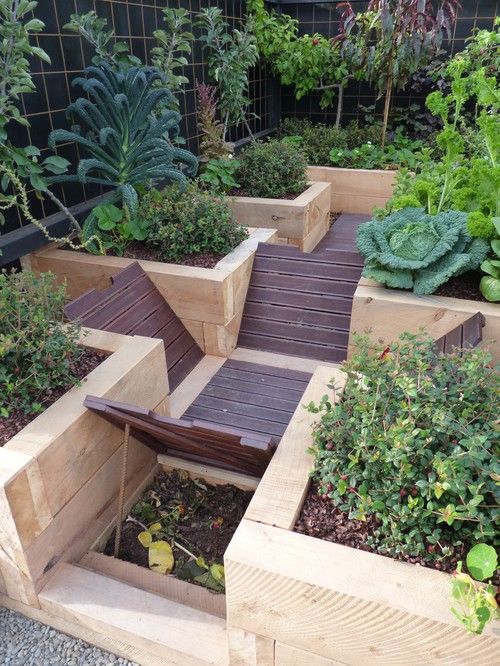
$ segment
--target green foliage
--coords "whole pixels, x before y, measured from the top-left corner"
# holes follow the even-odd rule
[[[380,221],[374,220],[360,226],[358,230],[357,243],[358,249],[366,259],[363,275],[394,288],[411,289],[417,294],[430,294],[452,277],[478,268],[488,253],[488,243],[482,238],[472,239],[467,231],[465,214],[452,211],[432,216],[427,214],[421,208],[405,208]]]
[[[253,197],[279,198],[302,193],[307,188],[307,163],[303,152],[292,145],[273,140],[266,142],[254,142],[239,155],[240,165],[236,177],[246,195]]]
[[[491,242],[491,246],[492,256],[485,260],[481,265],[482,272],[487,274],[481,278],[480,287],[481,292],[486,299],[491,302],[500,302],[500,217],[495,217],[492,221],[496,232],[496,236]]]
[[[86,234],[92,233],[95,237],[100,239],[100,243],[91,243],[88,247],[90,252],[100,253],[112,250],[117,256],[123,256],[127,245],[133,240],[142,241],[147,238],[149,230],[148,224],[138,215],[130,216],[126,208],[122,209],[110,203],[98,205],[93,209],[84,226]]]
[[[75,325],[64,325],[63,308],[65,300],[65,288],[57,285],[52,274],[47,273],[36,276],[28,271],[20,273],[0,273],[0,384],[1,388],[0,416],[7,417],[12,410],[20,409],[26,413],[35,413],[43,410],[43,403],[54,389],[71,385],[75,380],[71,365],[83,352],[77,345],[79,327]]]
[[[105,65],[122,66],[126,67],[131,66],[141,66],[141,61],[130,53],[129,45],[123,41],[117,41],[113,30],[107,31],[107,20],[103,18],[99,18],[94,10],[82,15],[76,14],[72,14],[68,23],[62,27],[65,29],[81,36],[92,45],[95,51],[95,55],[92,59],[93,64],[97,66]]]
[[[229,158],[213,159],[208,161],[200,178],[201,182],[214,191],[224,193],[240,187],[240,185],[234,177],[240,166],[240,161],[234,158]]]
[[[95,183],[113,188],[111,203],[122,202],[126,221],[130,224],[137,214],[138,202],[137,189],[142,186],[168,181],[184,184],[186,180],[185,174],[195,175],[198,165],[196,157],[187,151],[173,146],[172,142],[178,134],[180,115],[172,110],[166,110],[158,119],[154,115],[155,109],[163,102],[172,98],[170,91],[162,85],[163,77],[156,68],[134,67],[118,71],[106,64],[101,67],[90,67],[85,70],[87,78],[78,77],[72,84],[81,86],[88,97],[82,97],[68,107],[67,113],[77,115],[89,131],[84,134],[78,125],[73,131],[59,130],[52,132],[49,138],[49,145],[53,147],[58,142],[76,142],[84,154],[88,156],[80,161],[76,175],[54,176],[50,182],[76,181],[84,183]],[[84,239],[100,231],[95,216],[91,214],[84,225]]]
[[[183,192],[175,185],[162,191],[152,190],[142,198],[138,217],[149,227],[148,241],[158,247],[164,261],[181,262],[184,256],[208,253],[224,256],[248,236],[244,227],[238,225],[226,200],[215,194],[203,190],[193,182]]]
[[[414,73],[431,61],[440,50],[444,31],[451,38],[451,27],[459,7],[459,0],[442,0],[438,3],[433,3],[426,0],[370,0],[366,11],[356,13],[349,2],[344,2],[338,39],[341,55],[348,65],[351,73],[360,80],[366,80],[375,86],[380,96],[385,95],[385,106],[382,137],[382,145],[384,144],[393,87],[401,89],[405,87]]]
[[[468,349],[463,353],[435,354],[432,339],[405,333],[389,348],[366,337],[356,336],[354,354],[343,366],[347,379],[341,398],[336,405],[327,395],[318,406],[311,404],[310,409],[322,415],[313,432],[314,478],[319,483],[319,492],[352,519],[363,521],[375,517],[374,528],[366,544],[378,552],[398,558],[419,557],[432,562],[459,557],[474,543],[494,544],[497,537],[498,510],[499,446],[496,421],[500,408],[500,389],[498,372],[490,366],[491,357],[482,349]]]
[[[153,35],[157,44],[151,51],[153,65],[165,74],[165,84],[174,95],[183,90],[183,86],[190,81],[182,73],[182,68],[188,64],[187,56],[191,55],[191,43],[194,39],[193,34],[185,29],[190,23],[189,12],[184,8],[176,9],[165,7],[162,11],[167,30],[159,29],[154,31]],[[175,109],[179,106],[178,101],[175,97]]]
[[[241,30],[234,29],[230,35],[228,23],[222,18],[222,10],[216,7],[209,7],[201,10],[197,23],[202,30],[201,40],[205,46],[210,77],[217,85],[219,93],[219,105],[223,119],[224,131],[223,139],[229,127],[247,123],[248,110],[251,101],[248,97],[249,69],[257,63],[258,54],[253,31],[254,26],[253,22],[249,17]]]
[[[195,88],[197,96],[197,108],[198,128],[200,132],[200,161],[203,163],[215,159],[222,159],[228,157],[232,152],[232,146],[224,141],[225,129],[223,123],[217,119],[217,107],[218,101],[216,95],[216,88],[210,85],[203,83],[196,83]]]
[[[247,0],[247,9],[255,21],[255,33],[260,56],[271,65],[273,72],[283,85],[293,86],[296,99],[300,99],[315,91],[320,91],[320,107],[325,109],[331,106],[335,99],[335,89],[346,84],[348,77],[348,70],[338,51],[329,39],[318,33],[298,36],[298,21],[285,14],[274,11],[268,12],[265,6],[264,0]]]
[[[498,563],[497,554],[495,548],[489,545],[483,543],[474,545],[467,554],[466,563],[470,575],[462,572],[462,562],[458,563],[457,570],[452,580],[451,588],[453,599],[459,604],[459,608],[452,607],[452,612],[467,630],[472,633],[481,634],[489,621],[500,616],[495,596],[495,586],[491,584],[479,585],[476,581],[482,581],[492,578],[497,569]]]
[[[393,141],[382,148],[370,141],[351,150],[334,148],[329,153],[330,162],[335,166],[347,168],[376,169],[395,169],[402,166],[414,169],[420,164],[420,151],[425,147],[422,141],[409,139],[400,132],[396,132]]]

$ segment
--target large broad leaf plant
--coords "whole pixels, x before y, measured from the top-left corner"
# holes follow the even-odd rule
[[[61,142],[75,142],[85,156],[80,162],[75,174],[55,176],[51,182],[74,181],[99,184],[111,190],[107,212],[112,214],[91,214],[84,224],[84,238],[100,232],[104,248],[117,245],[108,232],[118,221],[121,239],[145,240],[148,232],[137,218],[138,202],[138,191],[145,186],[174,182],[184,184],[186,177],[196,175],[198,161],[191,152],[172,145],[179,132],[180,113],[167,109],[158,118],[154,111],[161,105],[171,100],[172,94],[164,84],[164,78],[156,67],[143,67],[115,68],[103,62],[100,67],[87,67],[84,77],[79,77],[73,81],[73,85],[80,86],[86,95],[69,106],[67,113],[82,122],[69,130],[60,129],[51,133],[48,144],[52,147]],[[121,204],[123,215],[120,219],[109,205]]]

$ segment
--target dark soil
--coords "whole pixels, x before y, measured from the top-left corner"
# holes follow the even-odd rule
[[[371,516],[366,522],[355,520],[350,520],[347,515],[334,506],[331,502],[323,500],[318,493],[318,488],[317,484],[311,484],[299,518],[295,526],[295,531],[325,540],[365,551],[376,552],[365,542],[371,533],[378,525],[376,518]],[[455,571],[459,556],[455,556],[438,562],[427,561],[420,557],[402,556],[398,559],[411,563],[451,573]]]
[[[0,418],[0,446],[2,446],[40,414],[38,413],[27,414],[21,410],[13,410],[7,418]],[[85,350],[81,358],[72,364],[72,371],[76,378],[76,383],[79,381],[85,381],[86,376],[93,370],[106,358],[105,354],[94,352],[89,350]],[[73,386],[69,385],[52,390],[48,390],[38,400],[43,406],[45,410]]]
[[[174,540],[198,557],[202,556],[208,564],[222,564],[225,551],[246,510],[253,493],[239,489],[229,484],[213,486],[201,479],[191,480],[185,472],[175,470],[169,473],[160,474],[138,502],[123,525],[122,537],[119,558],[148,568],[148,552],[138,540],[138,534],[153,523],[161,520],[163,527],[163,538],[172,544]],[[173,572],[174,576],[190,560],[189,556],[173,544],[175,563]],[[103,552],[113,556],[115,536],[113,532]]]
[[[462,275],[453,277],[447,282],[438,288],[434,295],[445,296],[482,302],[487,302],[479,290],[479,285],[482,274],[476,271],[471,271]]]
[[[146,244],[142,242],[135,241],[128,245],[124,257],[142,260],[147,260],[165,262],[161,256],[158,248]],[[223,256],[210,253],[204,253],[195,255],[185,255],[176,262],[168,262],[170,263],[207,268],[213,268]]]
[[[333,226],[334,224],[341,215],[343,213],[340,211],[330,212],[330,226]]]

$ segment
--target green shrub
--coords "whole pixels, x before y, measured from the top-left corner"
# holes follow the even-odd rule
[[[228,253],[248,236],[244,227],[238,225],[226,200],[219,196],[201,189],[197,183],[192,183],[182,192],[179,187],[174,185],[162,191],[151,190],[143,197],[140,207],[140,214],[145,224],[150,227],[148,241],[159,248],[163,261],[180,262],[184,256],[208,253],[223,255]]]
[[[348,378],[340,402],[334,406],[326,396],[318,406],[310,405],[309,410],[321,412],[321,419],[314,429],[314,478],[319,484],[319,493],[352,519],[365,521],[375,516],[375,527],[367,544],[380,553],[403,558],[418,556],[431,561],[449,557],[461,558],[465,549],[475,543],[494,543],[499,515],[497,478],[500,472],[498,433],[495,422],[500,412],[500,386],[498,373],[489,366],[492,357],[480,349],[466,350],[462,358],[459,353],[435,356],[430,339],[404,333],[389,349],[359,335],[352,358],[343,365]]]
[[[270,141],[266,142],[254,142],[238,156],[240,164],[236,177],[247,196],[258,197],[279,198],[289,195],[297,195],[303,192],[307,186],[307,162],[302,151],[295,146],[277,141]]]
[[[63,307],[65,299],[65,288],[56,285],[54,276],[48,272],[38,277],[29,272],[7,274],[2,271],[0,280],[0,415],[6,417],[12,410],[19,409],[27,413],[35,413],[42,410],[42,401],[56,388],[72,384],[75,380],[70,364],[80,357],[84,351],[76,344],[79,337],[79,327],[75,325],[63,325]]]
[[[380,221],[373,220],[358,227],[357,247],[366,259],[363,275],[394,288],[411,289],[418,294],[430,294],[452,277],[478,268],[487,255],[489,249],[487,241],[481,238],[471,238],[466,227],[466,214],[452,211],[432,216],[427,214],[421,208],[405,208]]]

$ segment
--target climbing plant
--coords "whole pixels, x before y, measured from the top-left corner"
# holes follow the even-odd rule
[[[283,85],[293,86],[297,101],[312,92],[321,92],[320,105],[323,110],[331,106],[337,97],[337,106],[336,125],[339,126],[342,112],[343,91],[349,76],[347,64],[343,60],[338,49],[330,40],[318,33],[298,36],[298,21],[285,14],[278,14],[274,9],[270,12],[266,9],[264,0],[247,0],[247,8],[255,23],[255,33],[258,50],[262,58],[269,63],[274,73]]]

